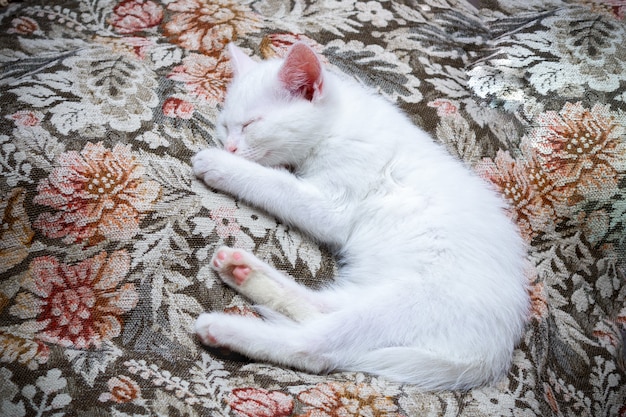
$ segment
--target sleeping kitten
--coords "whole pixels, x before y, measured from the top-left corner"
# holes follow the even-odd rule
[[[412,123],[390,103],[355,82],[323,68],[316,54],[306,44],[295,44],[284,59],[257,63],[231,44],[230,51],[235,74],[216,131],[225,149],[204,149],[193,158],[193,172],[207,184],[261,208],[335,250],[342,263],[335,281],[317,292],[301,285],[245,251],[224,247],[216,252],[211,263],[224,282],[259,305],[264,319],[206,312],[197,319],[196,332],[205,345],[226,347],[254,358],[317,373],[339,370],[369,372],[397,381],[415,384],[424,389],[466,389],[496,380],[508,370],[514,346],[523,331],[529,303],[524,272],[525,248],[517,230],[506,215],[503,201],[485,184]]]

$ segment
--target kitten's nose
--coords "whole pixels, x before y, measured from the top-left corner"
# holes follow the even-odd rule
[[[237,150],[238,149],[236,145],[234,144],[229,144],[227,145],[226,146],[226,150],[232,153],[235,153]]]

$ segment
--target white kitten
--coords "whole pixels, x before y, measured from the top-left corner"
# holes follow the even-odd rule
[[[351,80],[324,69],[315,53],[303,44],[294,44],[285,59],[256,63],[235,46],[230,47],[235,76],[222,111],[217,132],[226,149],[205,149],[193,158],[194,172],[212,187],[241,198],[335,249],[342,263],[334,283],[319,291],[308,289],[244,251],[228,248],[218,249],[211,263],[225,282],[259,305],[264,319],[215,313],[203,313],[196,322],[196,332],[206,345],[227,347],[253,358],[317,373],[338,370],[371,372],[393,380],[416,384],[424,389],[465,389],[496,380],[507,371],[515,344],[523,330],[529,304],[524,272],[525,248],[517,230],[505,214],[503,202],[492,189],[441,148],[391,104]]]

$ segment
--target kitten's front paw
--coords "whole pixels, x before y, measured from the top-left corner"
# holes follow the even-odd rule
[[[199,178],[201,178],[208,186],[214,186],[226,178],[226,174],[223,161],[231,155],[221,149],[215,148],[208,148],[197,153],[192,159],[192,165],[194,174]]]

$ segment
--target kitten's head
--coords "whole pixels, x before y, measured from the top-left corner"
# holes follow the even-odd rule
[[[235,76],[229,88],[223,109],[218,120],[217,135],[226,150],[245,158],[267,166],[291,165],[298,166],[326,134],[327,118],[329,108],[325,82],[325,75],[318,56],[307,46],[299,42],[293,46],[284,59],[255,62],[240,49],[232,44],[229,45],[231,61]]]

